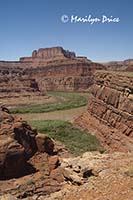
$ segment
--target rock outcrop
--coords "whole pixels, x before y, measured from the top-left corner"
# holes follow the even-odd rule
[[[57,154],[58,148],[53,147],[57,144],[52,139],[45,134],[41,134],[37,132],[37,130],[32,128],[27,122],[11,115],[9,111],[6,107],[2,106],[0,109],[0,199],[11,199],[17,197],[18,199],[22,199],[28,197],[30,198],[34,195],[40,196],[41,195],[45,196],[49,194],[60,190],[63,184],[66,179],[66,173],[65,169],[60,166],[60,162],[59,158]]]
[[[133,64],[131,65],[129,65],[126,70],[128,72],[133,72]]]
[[[10,97],[16,94],[16,97],[18,93],[19,94],[22,96],[34,93],[34,94],[39,92],[38,84],[35,79],[29,78],[13,78],[13,77],[11,78],[3,76],[3,77],[0,78],[0,98],[4,98],[10,96]]]
[[[91,88],[91,92],[92,96],[89,100],[87,112],[75,120],[75,124],[83,128],[86,128],[94,132],[98,135],[102,143],[107,147],[105,148],[110,149],[124,151],[133,151],[133,94],[133,77],[127,74],[103,72],[95,72],[95,84]]]
[[[114,61],[105,63],[101,63],[103,64],[104,67],[105,65],[106,70],[121,71],[133,71],[131,66],[133,65],[133,59],[126,59],[128,60],[120,61]]]
[[[133,157],[131,153],[124,153],[120,152],[110,153],[101,154],[97,152],[87,152],[82,155],[77,157],[62,158],[61,165],[62,166],[58,167],[58,159],[56,156],[50,157],[49,164],[51,164],[53,170],[52,170],[50,174],[50,178],[44,176],[45,170],[42,172],[43,176],[37,177],[33,176],[28,176],[26,182],[21,180],[13,179],[11,183],[7,182],[1,183],[0,192],[0,199],[5,200],[14,200],[19,199],[32,200],[36,199],[41,200],[54,200],[56,199],[61,200],[74,199],[76,200],[80,198],[84,200],[89,199],[91,200],[96,199],[101,200],[112,199],[125,199],[132,200],[132,186],[133,168],[132,170]],[[1,195],[1,190],[5,185],[9,185],[7,190],[5,195],[3,190],[3,195]],[[47,168],[43,165],[46,158],[45,155],[42,157],[38,157],[38,161],[40,158],[43,167]],[[63,182],[62,187],[60,187],[61,182]],[[10,188],[12,186],[17,188]],[[58,179],[58,185],[56,184]]]
[[[93,84],[93,67],[95,67],[95,64],[93,63],[91,64],[86,61],[85,62],[74,60],[73,60],[66,61],[61,62],[63,63],[58,62],[55,64],[49,64],[49,66],[44,67],[40,67],[32,69],[28,69],[26,72],[26,73],[31,75],[31,77],[36,79],[38,83],[40,90],[44,90],[61,91],[82,91],[86,90],[89,86]]]
[[[92,62],[85,57],[76,57],[75,53],[65,50],[61,47],[55,47],[51,48],[42,48],[38,50],[33,50],[32,57],[28,57],[20,58],[20,61],[11,61],[13,62],[0,61],[0,71],[1,87],[5,88],[4,84],[7,79],[8,90],[13,92],[13,90],[18,92],[19,94],[25,91],[29,93],[33,90],[34,91],[40,90],[41,91],[51,90],[56,91],[82,91],[86,90],[89,86],[93,84],[93,71],[96,69],[101,69],[104,67],[100,64]],[[1,89],[0,91],[5,91]]]
[[[11,66],[10,67],[10,63],[8,67],[1,66],[0,69],[0,99],[10,98],[12,97],[16,97],[16,98],[20,96],[22,97],[27,96],[34,95],[32,96],[37,95],[37,96],[41,94],[39,88],[38,84],[35,78],[33,78],[29,76],[25,75],[24,70],[18,67],[19,68]]]
[[[132,200],[132,183],[133,171],[131,165],[133,162],[133,158],[132,154],[123,153],[115,152],[117,153],[103,154],[87,152],[80,156],[82,157],[63,159],[62,164],[65,168],[70,174],[73,179],[80,181],[80,185],[73,185],[73,184],[63,188],[61,191],[54,193],[44,199],[49,200],[56,200],[54,199],[63,200],[71,199],[78,200],[76,199],[89,200],[103,200],[112,199],[110,200],[117,199]],[[40,196],[38,200],[43,200],[45,196]]]
[[[53,47],[51,48],[41,48],[37,51],[38,50],[34,50],[32,53],[32,57],[24,57],[20,58],[20,61],[25,62],[31,62],[40,61],[42,60],[46,62],[46,60],[51,60],[65,58],[75,58],[76,56],[74,52],[71,52],[67,50],[65,50],[61,47]]]
[[[8,110],[5,109],[7,108],[2,107],[0,111],[0,178],[6,179],[20,176],[26,173],[27,173],[27,161],[37,152],[44,152],[49,154],[50,155],[53,153],[54,145],[53,141],[47,136],[45,135],[41,136],[37,133],[36,129],[32,129],[30,125],[25,121],[21,120],[23,119],[18,119],[9,114]]]

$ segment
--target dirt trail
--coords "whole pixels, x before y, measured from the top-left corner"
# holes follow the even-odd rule
[[[21,117],[26,120],[61,120],[70,121],[82,114],[85,110],[86,112],[87,106],[82,106],[84,107],[77,108],[66,110],[55,111],[51,112],[43,113],[34,113],[30,114],[32,113],[27,114],[29,113],[23,114],[15,114],[18,115],[20,117]]]

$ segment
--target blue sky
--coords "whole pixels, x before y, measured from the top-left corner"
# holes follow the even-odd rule
[[[65,48],[76,52],[76,55],[85,56],[94,61],[103,61],[122,60],[130,58],[133,58],[133,0],[59,0],[0,0],[0,60],[17,60],[23,56],[31,56],[32,50],[44,47],[61,46]],[[102,14],[108,17],[120,17],[120,23],[95,23],[92,25],[89,23],[72,23],[69,21],[66,23],[62,23],[61,18],[63,14],[68,15],[69,19],[72,15],[80,17],[84,17],[91,14],[93,18],[102,18]]]

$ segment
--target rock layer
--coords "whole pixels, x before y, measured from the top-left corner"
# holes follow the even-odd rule
[[[101,72],[96,72],[95,75],[95,84],[91,88],[91,92],[92,96],[89,100],[87,112],[75,120],[75,124],[83,128],[87,128],[87,129],[95,132],[100,138],[103,144],[109,149],[125,151],[133,151],[133,113],[133,77],[125,74],[110,73],[106,72],[105,73]]]
[[[71,52],[67,50],[65,50],[61,47],[53,47],[51,48],[41,48],[37,51],[38,50],[34,50],[32,53],[32,57],[24,57],[20,58],[20,61],[25,62],[33,62],[42,60],[46,61],[47,60],[65,58],[74,58],[76,57],[74,52]]]
[[[114,61],[106,63],[101,63],[105,66],[106,70],[121,71],[131,71],[132,73],[133,69],[133,59],[126,59],[128,60],[120,61]]]
[[[97,63],[92,62],[85,57],[76,57],[75,53],[65,50],[61,47],[55,47],[51,48],[44,48],[37,50],[33,50],[32,57],[28,57],[20,58],[20,61],[11,61],[13,62],[0,61],[0,93],[5,92],[6,94],[5,83],[6,82],[8,86],[8,92],[13,91],[20,93],[25,92],[31,93],[33,91],[35,92],[39,90],[44,91],[48,90],[63,91],[82,91],[86,90],[89,86],[93,84],[93,73],[94,69],[101,69],[103,66]]]
[[[0,66],[0,99],[7,98],[22,96],[37,95],[41,94],[40,93],[37,81],[33,78],[29,76],[25,75],[25,74],[23,69],[11,66],[10,67],[10,63],[8,63],[8,67],[6,66]],[[0,65],[2,64],[1,62]]]

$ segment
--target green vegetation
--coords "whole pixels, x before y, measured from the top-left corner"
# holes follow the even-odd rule
[[[82,131],[77,128],[76,128],[70,123],[66,121],[54,120],[47,120],[45,121],[29,121],[30,124],[35,127],[38,128],[39,132],[43,133],[47,133],[50,137],[56,140],[61,142],[61,143],[65,144],[66,148],[73,154],[76,155],[80,155],[85,152],[88,151],[98,151],[102,152],[104,151],[100,144],[98,140],[95,136],[88,133],[84,131]]]
[[[49,92],[48,95],[55,96],[57,98],[57,102],[55,103],[39,104],[31,105],[21,106],[10,109],[11,113],[30,113],[41,113],[54,111],[59,110],[64,110],[69,109],[76,108],[87,105],[87,96],[90,94],[84,93],[86,94],[74,93],[56,92]]]

